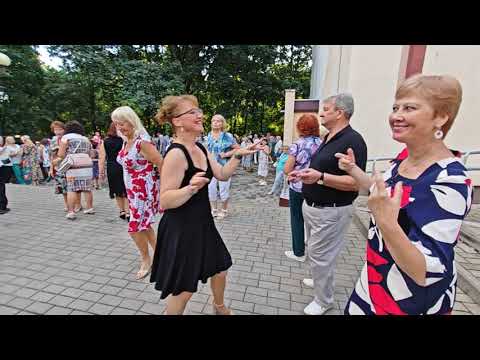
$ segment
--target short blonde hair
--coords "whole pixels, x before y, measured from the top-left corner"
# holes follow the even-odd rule
[[[50,124],[50,128],[53,133],[55,127],[58,127],[63,129],[64,131],[65,129],[65,123],[61,121],[56,120],[54,121]]]
[[[212,116],[212,121],[215,118],[221,119],[223,124],[222,128],[222,131],[228,131],[228,129],[229,127],[227,122],[223,115],[219,114],[216,114]]]
[[[198,107],[198,101],[196,97],[192,95],[180,95],[178,96],[168,96],[162,99],[160,107],[155,117],[158,123],[162,125],[162,124],[169,123],[173,126],[172,119],[175,118],[178,113],[178,109],[179,105],[183,102],[191,102],[194,106]]]
[[[8,144],[15,144],[15,140],[13,136],[7,136],[5,139],[5,143]]]
[[[20,136],[22,137],[20,138],[22,142],[27,144],[30,145],[34,145],[34,144],[31,139],[29,135],[22,135],[24,136]]]
[[[403,81],[398,88],[395,94],[395,98],[398,99],[413,95],[419,96],[428,102],[434,110],[435,115],[444,116],[448,116],[447,122],[441,127],[445,137],[452,125],[458,113],[462,99],[462,88],[460,82],[454,77],[447,75],[427,75],[417,74]]]
[[[139,117],[131,107],[127,106],[123,106],[114,110],[111,115],[112,121],[125,121],[131,124],[135,132],[135,136],[142,134],[148,134],[143,125]]]

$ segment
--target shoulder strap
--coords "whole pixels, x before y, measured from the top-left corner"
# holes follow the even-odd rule
[[[169,148],[165,155],[166,157],[169,151],[170,152],[173,148],[178,148],[182,150],[187,160],[188,166],[190,168],[194,168],[194,165],[189,153],[188,152],[188,151],[184,145],[177,143],[172,143]]]
[[[79,148],[81,144],[81,138],[78,143],[78,144],[73,151],[73,154],[76,154],[76,152]]]
[[[200,148],[207,158],[208,161],[208,156],[207,151],[203,145],[204,144],[199,143],[201,142],[196,142],[196,145]]]
[[[202,143],[198,142],[196,142],[196,144],[202,151],[205,155],[207,162],[207,169],[212,167],[211,166],[211,165],[209,161],[207,149],[204,147]]]

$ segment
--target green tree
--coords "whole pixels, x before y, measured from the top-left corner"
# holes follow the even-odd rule
[[[0,134],[29,134],[34,137],[38,137],[42,132],[48,122],[48,113],[43,105],[41,101],[41,94],[44,83],[44,74],[38,59],[38,55],[34,47],[27,45],[0,45],[0,51],[8,55],[12,61],[11,65],[0,73],[0,85],[4,88],[4,92],[8,95],[8,101],[1,102]]]
[[[40,136],[48,134],[48,123],[56,118],[65,121],[74,119],[83,122],[88,132],[106,128],[110,121],[110,115],[114,108],[123,105],[128,105],[135,109],[149,131],[160,129],[153,119],[160,101],[166,95],[189,93],[197,96],[207,119],[205,126],[208,132],[211,116],[215,113],[220,113],[226,117],[233,133],[263,132],[281,132],[283,125],[282,111],[285,88],[295,88],[299,97],[308,95],[310,72],[311,46],[243,45],[53,45],[48,47],[49,53],[62,59],[63,63],[59,70],[40,65],[35,48],[31,46],[4,46],[0,49],[12,58],[12,65],[7,74],[2,75],[0,84],[6,87],[11,101],[2,105],[3,115],[0,129],[4,132],[26,132]]]

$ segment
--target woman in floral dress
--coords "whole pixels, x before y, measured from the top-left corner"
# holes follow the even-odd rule
[[[135,242],[138,248],[142,258],[141,266],[136,276],[137,279],[142,279],[150,273],[151,265],[151,258],[148,247],[148,243],[154,252],[156,244],[156,239],[154,231],[151,227],[159,210],[159,188],[158,177],[154,168],[154,164],[160,173],[163,160],[135,112],[128,105],[116,109],[111,116],[118,130],[127,138],[117,157],[117,162],[123,166],[124,179],[130,211],[130,218],[128,232]]]
[[[259,185],[263,185],[261,186],[267,185],[266,179],[268,175],[269,165],[269,159],[270,149],[268,145],[267,144],[267,140],[263,139],[258,147],[259,150],[258,155],[258,175],[260,178]]]
[[[37,149],[34,143],[33,143],[28,135],[23,135],[21,139],[23,143],[22,148],[23,153],[22,158],[22,168],[26,184],[39,185],[39,182],[42,177],[40,165],[38,158],[38,154]]]

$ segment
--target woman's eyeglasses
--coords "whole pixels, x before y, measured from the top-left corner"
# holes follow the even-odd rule
[[[194,108],[182,113],[175,116],[175,118],[177,118],[186,114],[193,115],[203,115],[203,110],[199,108]]]

